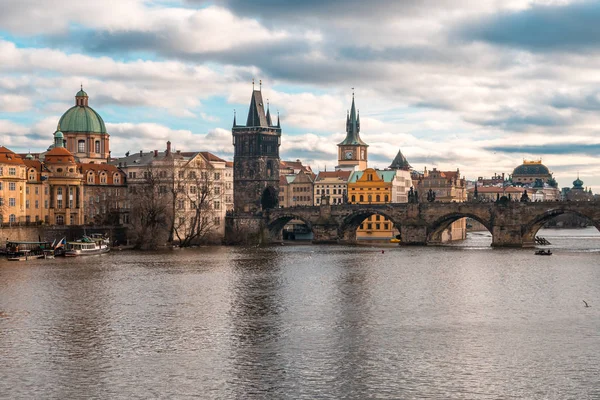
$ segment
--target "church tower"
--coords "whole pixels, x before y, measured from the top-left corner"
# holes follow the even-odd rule
[[[360,129],[360,117],[355,108],[354,94],[353,92],[351,111],[347,116],[346,127],[347,136],[342,142],[338,144],[338,165],[335,170],[364,171],[367,167],[368,156],[367,151],[368,145],[362,141],[359,135]]]
[[[279,152],[281,133],[280,121],[278,116],[276,125],[272,124],[270,111],[267,105],[266,114],[261,90],[253,90],[246,125],[237,125],[235,115],[232,130],[234,150],[234,208],[236,212],[249,212],[261,210],[261,200],[266,193],[271,193],[276,202],[279,189],[279,167],[280,163]]]

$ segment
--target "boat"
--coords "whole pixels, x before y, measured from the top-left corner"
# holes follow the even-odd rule
[[[101,235],[96,234],[88,236],[84,236],[80,239],[76,241],[66,243],[66,249],[64,255],[67,257],[71,257],[92,255],[96,255],[106,253],[110,251],[109,243],[109,239]]]
[[[27,261],[44,258],[46,251],[52,251],[52,244],[48,242],[36,242],[14,241],[7,241],[5,251],[8,261]]]
[[[400,243],[400,239],[395,238],[391,238],[393,239],[390,239],[390,243]]]
[[[552,255],[552,252],[549,250],[537,250],[535,253],[535,255],[543,255],[548,256]]]

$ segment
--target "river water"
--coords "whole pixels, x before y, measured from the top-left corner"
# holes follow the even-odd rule
[[[553,257],[535,256],[533,249],[491,249],[489,233],[474,233],[460,245],[433,247],[283,245],[263,248],[211,247],[159,253],[117,252],[95,257],[14,263],[0,261],[0,398],[14,399],[141,398],[271,399],[382,398],[407,399],[600,399],[600,236],[595,229],[540,231],[552,243]],[[584,299],[593,307],[584,308]]]

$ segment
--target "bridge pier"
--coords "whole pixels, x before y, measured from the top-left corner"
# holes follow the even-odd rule
[[[493,226],[492,237],[492,247],[533,247],[533,243],[524,242],[522,232],[522,227],[519,225],[506,226],[506,225]]]
[[[317,244],[336,244],[339,242],[338,227],[336,224],[317,224],[313,226],[313,239],[312,243]]]
[[[400,226],[401,238],[401,245],[427,245],[427,227],[420,225],[408,225],[404,224]]]

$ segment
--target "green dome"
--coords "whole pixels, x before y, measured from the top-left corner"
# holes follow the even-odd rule
[[[59,130],[57,130],[54,135],[55,138],[64,138],[64,134]]]
[[[525,163],[515,168],[513,172],[513,176],[521,176],[542,175],[551,175],[547,167],[540,163]]]
[[[577,178],[573,183],[573,189],[582,189],[583,187],[584,182]]]
[[[65,132],[79,132],[102,133],[106,133],[106,128],[103,120],[100,115],[88,106],[74,106],[64,113],[59,122],[61,129]]]
[[[76,97],[88,97],[87,93],[82,89],[78,92],[77,91]]]

